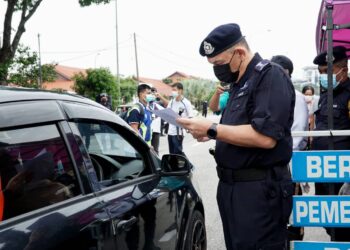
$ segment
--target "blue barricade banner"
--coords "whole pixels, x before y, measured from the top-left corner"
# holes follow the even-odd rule
[[[293,196],[293,205],[292,220],[292,224],[296,226],[327,227],[350,227],[350,196]]]
[[[296,241],[291,243],[291,249],[298,250],[349,250],[350,248],[350,243],[345,243],[325,242],[308,242]]]
[[[350,182],[350,151],[294,151],[291,163],[292,171],[292,177],[294,182]]]

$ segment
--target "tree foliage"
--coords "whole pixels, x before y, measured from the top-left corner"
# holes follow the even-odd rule
[[[7,78],[8,67],[14,57],[20,42],[22,36],[25,31],[25,26],[26,22],[30,19],[40,5],[43,0],[7,0],[7,8],[5,14],[4,25],[2,46],[0,49],[0,65],[2,65],[0,73],[0,83],[5,83]],[[20,18],[16,29],[12,29],[15,25],[12,24],[13,16],[15,12],[20,12]],[[14,36],[12,38],[12,31],[15,30]]]
[[[9,67],[9,72],[8,81],[17,85],[25,87],[38,88],[39,76],[38,53],[30,51],[30,48],[19,44],[17,51],[13,60],[11,60]],[[56,73],[54,67],[55,66],[51,64],[47,64],[42,66],[42,82],[50,82],[54,81],[56,77]]]
[[[184,86],[185,95],[197,109],[201,109],[202,105],[201,105],[203,101],[208,101],[211,97],[212,94],[216,87],[216,83],[212,81],[203,79],[191,79],[189,80],[185,80],[182,82]]]
[[[5,14],[3,29],[2,41],[0,49],[0,84],[6,84],[9,68],[11,62],[14,57],[18,47],[22,36],[25,31],[25,26],[28,21],[33,15],[37,10],[43,0],[3,0],[7,2],[7,6]],[[110,2],[110,0],[79,0],[79,4],[83,7],[92,5],[93,4],[106,4]],[[15,13],[19,13],[19,20],[17,25],[13,23]]]
[[[132,98],[136,95],[137,89],[137,83],[133,79],[132,77],[128,77],[130,78],[120,79],[120,83],[121,97],[122,103],[129,103],[134,99]]]
[[[110,98],[112,99],[114,107],[117,103],[119,93],[117,93],[116,82],[116,78],[112,74],[108,68],[101,68],[97,69],[87,69],[86,74],[80,73],[74,76],[75,83],[74,86],[74,90],[79,94],[95,100],[98,95],[102,93],[107,93]]]

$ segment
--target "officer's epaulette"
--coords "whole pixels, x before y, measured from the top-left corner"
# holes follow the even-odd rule
[[[271,64],[269,60],[265,59],[261,61],[257,64],[256,63],[255,69],[256,71],[261,72],[268,66]]]

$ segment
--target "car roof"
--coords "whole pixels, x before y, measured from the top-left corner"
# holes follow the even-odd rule
[[[0,124],[0,128],[8,127],[14,125],[27,124],[46,121],[52,121],[62,119],[66,116],[73,119],[75,118],[104,120],[114,122],[120,125],[128,127],[124,120],[122,119],[109,109],[98,103],[87,98],[75,94],[59,93],[51,91],[22,88],[17,88],[0,86],[0,105],[3,106],[0,110],[0,117],[6,117],[6,119],[1,119]],[[101,109],[101,112],[90,112],[91,106]],[[58,108],[58,102],[60,102],[65,111],[65,116],[62,112],[60,108]],[[26,105],[22,105],[21,102],[26,102]]]
[[[75,94],[62,93],[52,92],[54,91],[41,90],[25,88],[17,88],[2,86],[0,86],[0,103],[13,102],[23,101],[46,100],[60,100],[73,101],[92,105],[101,107],[101,105],[89,99]]]

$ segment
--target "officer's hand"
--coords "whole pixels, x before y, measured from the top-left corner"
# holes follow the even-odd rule
[[[218,85],[215,92],[216,95],[220,95],[225,92],[225,88],[220,85]]]
[[[206,137],[200,137],[202,138],[197,138],[197,141],[200,142],[206,142],[210,140],[210,138]]]
[[[340,189],[339,191],[339,195],[350,195],[350,183],[344,183]]]
[[[207,136],[207,131],[213,122],[209,120],[201,118],[177,118],[176,121],[187,130],[188,130],[188,132],[192,134],[192,136],[196,139],[201,139]]]

